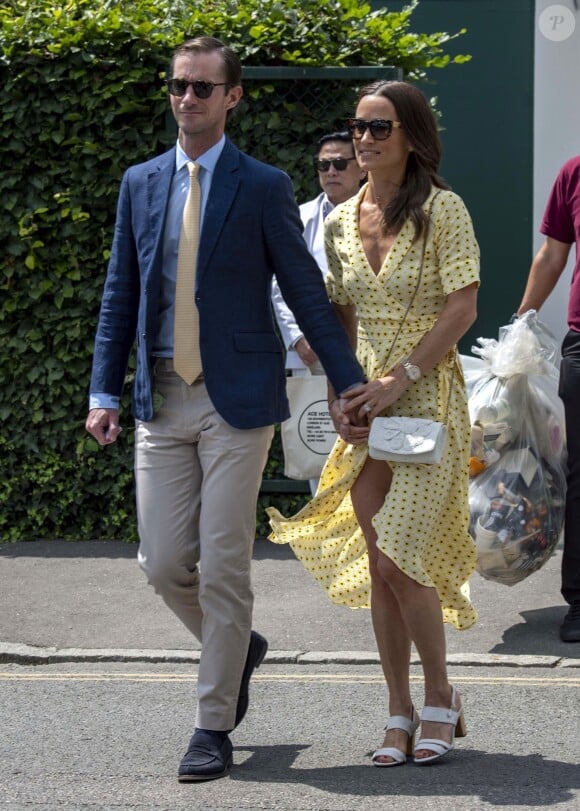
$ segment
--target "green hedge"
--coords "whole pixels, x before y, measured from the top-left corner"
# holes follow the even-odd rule
[[[374,11],[355,0],[247,0],[198,3],[137,0],[131,4],[109,0],[4,0],[0,13],[0,201],[0,346],[0,537],[4,541],[38,538],[135,538],[131,430],[127,395],[122,404],[125,430],[115,447],[99,448],[84,430],[93,338],[113,227],[117,192],[123,170],[162,151],[175,141],[175,133],[162,80],[171,51],[184,39],[203,33],[215,34],[237,49],[245,65],[355,66],[360,64],[397,65],[409,76],[423,77],[425,69],[463,61],[469,57],[449,57],[444,50],[448,34],[425,35],[410,32],[415,1],[402,12]],[[246,81],[244,102],[227,131],[240,148],[286,169],[294,180],[299,201],[316,194],[315,177],[305,171],[313,141],[331,126],[340,124],[353,105],[354,87],[349,83]],[[263,504],[274,503],[285,512],[295,508],[299,498],[264,496],[259,509],[259,533],[266,533]],[[279,440],[275,441],[265,476],[271,478],[282,476]]]

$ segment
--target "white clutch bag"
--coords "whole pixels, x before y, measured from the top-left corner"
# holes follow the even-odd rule
[[[428,464],[439,464],[443,455],[447,434],[446,424],[429,419],[399,416],[393,417],[377,417],[372,422],[368,442],[369,454],[373,459],[405,463]]]

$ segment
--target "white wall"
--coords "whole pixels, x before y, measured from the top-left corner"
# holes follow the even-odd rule
[[[532,232],[534,255],[544,241],[539,229],[548,195],[560,167],[569,158],[580,154],[580,10],[575,9],[574,0],[536,0],[534,115],[534,198]],[[566,318],[568,296],[571,274],[576,253],[573,246],[567,267],[555,289],[541,310],[541,318],[560,339],[567,331]],[[571,35],[559,41],[552,40],[543,34],[539,25],[540,14],[545,11],[547,16],[556,14],[551,7],[564,6],[566,10],[575,15],[575,29]]]

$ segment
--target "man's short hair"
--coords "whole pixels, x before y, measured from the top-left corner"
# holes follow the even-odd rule
[[[337,141],[347,143],[353,148],[353,155],[354,153],[354,147],[352,147],[352,136],[347,130],[325,134],[319,139],[316,145],[315,157],[318,158],[320,152],[324,144],[332,141],[336,142]]]
[[[232,49],[220,40],[214,37],[206,36],[200,36],[186,41],[176,48],[172,55],[169,70],[169,78],[173,77],[173,70],[176,58],[182,54],[193,53],[207,53],[218,50],[221,54],[225,70],[225,78],[229,87],[241,85],[242,68],[240,59],[233,49]]]

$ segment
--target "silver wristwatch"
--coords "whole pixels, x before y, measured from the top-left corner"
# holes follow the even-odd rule
[[[412,364],[409,360],[404,360],[401,365],[404,371],[408,378],[412,382],[417,382],[421,378],[422,374],[420,368],[416,365]]]

